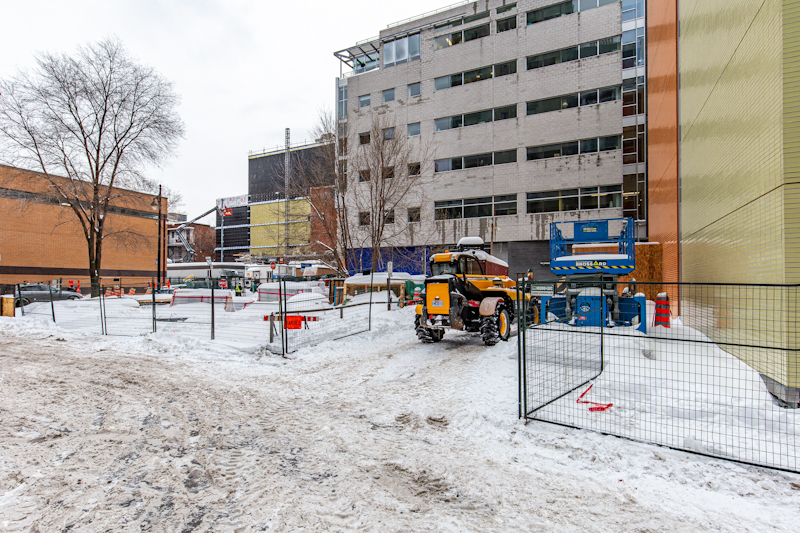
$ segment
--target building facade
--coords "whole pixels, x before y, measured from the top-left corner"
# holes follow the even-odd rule
[[[36,172],[0,165],[0,210],[3,214],[3,221],[0,225],[0,285],[61,279],[80,283],[84,294],[91,289],[87,242],[81,225],[69,206],[62,203],[48,181]],[[165,227],[168,199],[162,198],[162,221],[159,226],[157,196],[138,192],[116,189],[105,224],[105,231],[100,274],[101,278],[124,278],[126,282],[143,283],[158,278],[158,259],[162,259],[162,279],[166,271],[166,242]],[[159,241],[162,246],[161,256],[158,252]]]
[[[388,27],[377,37],[335,53],[349,70],[336,80],[337,110],[340,137],[347,139],[348,192],[362,186],[353,162],[376,117],[393,128],[393,135],[406,135],[409,148],[430,160],[418,162],[426,181],[419,194],[409,195],[409,203],[392,214],[393,224],[405,225],[388,246],[441,248],[454,245],[461,237],[476,235],[493,244],[494,254],[509,262],[512,274],[534,268],[537,277],[550,277],[548,240],[550,222],[630,216],[637,220],[638,238],[647,239],[646,108],[645,104],[644,1],[588,0],[521,0],[516,2],[485,0],[458,6]],[[351,227],[359,228],[358,209],[348,209]]]
[[[333,172],[328,169],[334,160],[332,139],[290,146],[290,163],[288,187],[285,178],[286,149],[281,149],[250,154],[248,166],[248,194],[236,197],[217,199],[218,211],[216,221],[216,258],[221,261],[230,261],[246,257],[258,261],[312,258],[328,255],[328,249],[335,247],[335,227],[336,215],[329,197],[334,180]]]

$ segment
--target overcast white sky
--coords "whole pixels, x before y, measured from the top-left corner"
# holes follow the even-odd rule
[[[0,77],[8,77],[18,69],[32,68],[36,51],[74,52],[77,47],[115,34],[133,56],[173,82],[182,99],[179,110],[187,131],[175,157],[162,169],[154,169],[150,176],[183,193],[185,211],[191,218],[214,206],[215,198],[247,194],[247,152],[283,145],[285,127],[291,127],[293,143],[310,138],[309,133],[320,107],[334,108],[335,78],[339,73],[339,62],[332,53],[374,35],[391,23],[452,4],[457,0],[405,0],[401,2],[358,0],[325,0],[287,1],[265,0],[59,0],[3,1],[0,37]]]

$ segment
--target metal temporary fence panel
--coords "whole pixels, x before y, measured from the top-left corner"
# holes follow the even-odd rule
[[[314,291],[300,292],[287,281],[280,281],[280,306],[277,318],[277,327],[279,328],[282,353],[287,354],[307,346],[312,346],[328,340],[335,340],[369,331],[371,327],[373,303],[373,290],[377,288],[373,282],[373,276],[370,276],[370,284],[364,286],[360,294],[353,295],[345,304],[333,306],[330,302],[330,296],[323,291]]]
[[[624,283],[619,287],[648,295],[646,335],[633,326],[579,326],[546,314],[544,322],[540,318],[541,306],[528,306],[520,317],[519,353],[520,372],[520,413],[522,417],[601,432],[700,454],[800,473],[800,407],[800,355],[797,344],[797,286],[700,284]],[[518,290],[527,292],[542,284],[519,279]]]

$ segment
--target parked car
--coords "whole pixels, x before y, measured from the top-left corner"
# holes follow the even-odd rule
[[[82,298],[81,293],[70,289],[61,289],[53,288],[46,284],[24,284],[19,287],[20,292],[16,295],[15,302],[16,307],[34,302],[50,301],[51,296],[53,300],[76,300]]]

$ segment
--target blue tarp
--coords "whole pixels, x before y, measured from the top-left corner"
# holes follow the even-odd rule
[[[418,246],[416,247],[393,247],[381,248],[377,268],[378,272],[386,271],[386,263],[392,260],[394,272],[404,272],[414,275],[429,275],[429,268],[430,246]],[[348,250],[347,256],[348,272],[352,275],[372,268],[372,248],[361,248]]]

